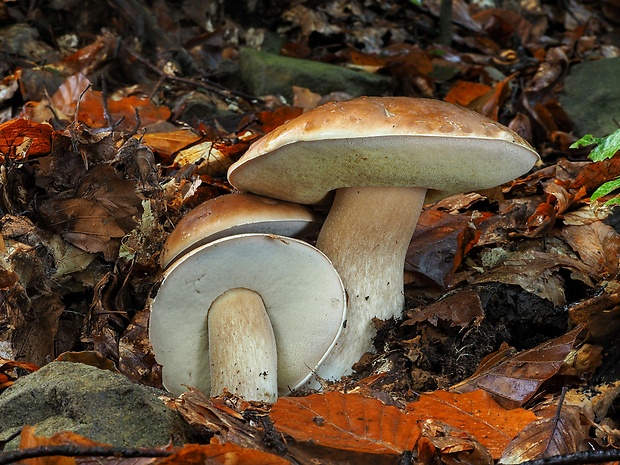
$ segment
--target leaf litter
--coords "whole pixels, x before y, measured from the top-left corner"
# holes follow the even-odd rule
[[[614,341],[618,326],[618,220],[612,208],[591,206],[588,195],[620,173],[616,158],[590,163],[585,148],[567,148],[577,139],[556,96],[571,63],[618,51],[598,38],[618,27],[612,0],[600,8],[574,1],[543,8],[539,2],[522,2],[521,7],[482,9],[472,2],[454,1],[453,47],[437,46],[433,35],[441,2],[428,0],[418,6],[376,2],[283,3],[263,13],[286,39],[280,50],[290,56],[334,63],[392,77],[396,94],[440,98],[459,103],[500,120],[534,143],[544,159],[535,172],[498,189],[452,197],[425,209],[407,259],[407,309],[401,321],[377,322],[376,353],[361,359],[354,376],[327,387],[325,393],[280,399],[273,407],[253,405],[231,396],[209,399],[194,390],[167,402],[204,435],[204,445],[185,447],[161,462],[314,463],[319,456],[325,463],[372,463],[379,456],[389,464],[413,458],[421,463],[509,463],[582,450],[586,441],[602,448],[620,444],[613,406],[617,399],[620,353]],[[278,96],[247,96],[226,67],[235,63],[240,43],[260,45],[266,30],[242,27],[243,18],[221,5],[208,32],[196,20],[206,7],[188,1],[179,12],[163,0],[151,10],[160,22],[141,25],[150,31],[150,46],[134,50],[128,46],[144,39],[132,16],[122,9],[110,26],[126,25],[118,34],[105,31],[82,35],[79,45],[60,51],[34,38],[27,48],[6,42],[16,61],[4,64],[0,100],[3,121],[0,126],[0,300],[3,353],[0,381],[4,387],[65,351],[89,364],[107,360],[136,382],[160,387],[160,372],[151,353],[147,333],[148,301],[158,276],[157,255],[169,231],[192,206],[231,190],[224,177],[226,168],[264,133],[338,93],[323,96],[301,86],[294,89],[295,102],[283,103]],[[93,4],[91,15],[73,23],[88,28],[95,17],[109,18],[110,11]],[[188,109],[207,100],[209,115],[196,119]],[[60,10],[46,16],[44,6],[34,6],[45,20],[79,13]],[[17,5],[0,8],[3,20],[19,17]],[[152,52],[178,50],[176,59]],[[31,66],[44,55],[47,62]]]

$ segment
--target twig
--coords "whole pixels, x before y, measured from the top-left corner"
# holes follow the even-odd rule
[[[620,460],[620,450],[614,449],[608,449],[610,450],[589,451],[579,452],[568,454],[554,456],[546,458],[533,460],[522,462],[518,465],[566,465],[597,464]]]
[[[126,44],[122,43],[121,45],[128,54],[148,68],[151,71],[159,76],[161,80],[167,80],[182,83],[201,88],[214,93],[224,98],[240,97],[246,100],[261,103],[265,102],[261,99],[243,92],[229,89],[204,77],[197,79],[186,78],[165,73],[147,60],[129,48]]]
[[[173,450],[168,450],[152,448],[131,448],[106,446],[90,447],[83,447],[72,445],[58,445],[56,446],[43,446],[0,453],[0,465],[5,465],[31,458],[54,456],[81,457],[99,456],[100,457],[122,457],[126,458],[147,457],[166,457],[173,454]]]

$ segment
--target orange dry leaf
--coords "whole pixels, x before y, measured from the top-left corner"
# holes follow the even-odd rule
[[[253,449],[248,449],[229,443],[220,444],[219,441],[208,445],[200,445],[194,444],[186,445],[171,456],[153,461],[151,465],[203,465],[209,463],[244,465],[286,465],[291,463],[288,460],[269,453]]]
[[[291,436],[297,441],[311,441],[315,444],[325,447],[362,453],[386,455],[397,455],[414,448],[420,433],[415,419],[407,415],[395,407],[386,405],[379,400],[365,397],[359,394],[343,394],[338,391],[298,398],[288,397],[280,398],[272,408],[270,415],[276,429]]]
[[[532,349],[524,351],[510,357],[505,356],[505,349],[499,349],[503,352],[499,358],[496,354],[491,354],[483,359],[476,372],[468,379],[452,387],[451,390],[455,392],[468,392],[478,389],[482,389],[487,392],[498,402],[507,408],[514,408],[522,405],[536,394],[542,383],[558,373],[567,356],[571,353],[583,328],[579,327],[560,337],[544,343]]]
[[[19,368],[29,372],[34,372],[40,368],[36,365],[31,363],[23,362],[12,360],[5,359],[0,357],[0,389],[3,389],[12,385],[18,376],[15,372],[15,368]]]
[[[93,441],[70,431],[61,432],[57,433],[50,437],[36,436],[34,427],[25,425],[20,434],[20,449],[27,449],[36,447],[47,446],[72,445],[84,447],[89,447],[102,446],[104,444]],[[29,465],[75,465],[77,460],[73,457],[57,456],[50,456],[24,460],[22,463]]]
[[[285,106],[278,108],[274,111],[265,111],[257,113],[256,116],[262,126],[262,130],[266,133],[278,127],[288,121],[302,114],[303,110],[304,109],[290,106]]]
[[[516,73],[507,77],[503,80],[495,84],[495,86],[485,94],[472,101],[467,107],[495,120],[498,120],[499,114],[499,108],[502,108],[505,101],[509,94],[509,83],[516,75]]]
[[[27,157],[31,157],[48,154],[51,149],[51,139],[53,131],[52,126],[47,123],[38,123],[26,119],[18,118],[0,124],[0,163],[4,162],[4,157],[8,157],[14,159],[24,159]]]
[[[479,390],[464,394],[460,394],[441,391],[421,395],[419,401],[408,404],[407,411],[410,417],[414,417],[421,420],[430,419],[443,422],[449,425],[460,428],[466,431],[488,449],[494,459],[499,458],[507,445],[524,427],[536,419],[534,413],[521,409],[507,410],[501,406],[486,392]]]
[[[120,130],[132,131],[139,127],[143,127],[160,121],[167,120],[170,116],[170,111],[167,107],[154,105],[148,98],[137,96],[131,96],[116,100],[108,100],[107,105],[111,123]],[[79,109],[77,120],[84,123],[92,128],[100,128],[108,126],[104,113],[103,96],[101,92],[89,91],[85,92],[79,104]]]
[[[463,106],[467,106],[476,99],[486,94],[492,88],[486,85],[474,82],[464,81],[457,81],[447,94],[444,99],[447,102],[457,104]]]
[[[142,143],[156,152],[159,157],[167,161],[170,156],[182,149],[199,140],[200,136],[188,129],[179,129],[163,132],[147,132],[146,134],[134,136],[140,138]]]

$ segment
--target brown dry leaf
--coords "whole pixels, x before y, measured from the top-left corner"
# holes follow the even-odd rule
[[[571,189],[578,189],[584,186],[588,191],[592,191],[601,185],[620,176],[620,157],[614,157],[595,163],[592,162],[587,164],[579,173],[570,186]]]
[[[153,461],[151,465],[201,465],[214,463],[227,465],[231,464],[238,465],[286,465],[292,463],[287,460],[276,455],[258,450],[243,448],[235,444],[215,442],[207,445],[190,444],[185,446],[170,456]]]
[[[293,94],[293,107],[301,108],[304,112],[312,109],[316,107],[320,104],[322,97],[321,95],[313,92],[308,88],[296,86],[292,86]]]
[[[493,464],[493,460],[489,452],[470,434],[464,430],[436,420],[431,419],[421,421],[421,435],[417,448],[419,461],[423,464],[440,463],[447,465],[457,465],[465,463],[469,463],[479,465],[489,465]]]
[[[456,393],[441,391],[421,395],[419,401],[408,404],[406,408],[409,415],[421,420],[430,419],[443,422],[466,431],[486,448],[494,459],[499,458],[508,443],[528,424],[535,420],[535,414],[520,408],[507,410],[499,404],[486,392],[480,390],[467,393]]]
[[[112,32],[108,31],[97,37],[94,42],[83,47],[65,58],[60,62],[63,68],[65,73],[69,72],[74,73],[81,73],[86,75],[90,74],[104,64],[114,52],[117,44],[117,38]]]
[[[586,327],[590,334],[590,341],[597,343],[615,341],[620,330],[620,299],[619,286],[616,281],[612,281],[606,287],[604,291],[600,294],[590,298],[582,300],[569,307],[568,311],[571,323],[575,325],[582,325]]]
[[[534,348],[506,357],[506,349],[501,349],[499,354],[491,354],[483,360],[475,373],[465,381],[452,386],[451,391],[464,393],[479,389],[486,391],[500,404],[507,408],[513,408],[521,406],[535,395],[542,384],[550,378],[558,373],[567,357],[575,347],[576,341],[583,329],[579,327],[560,337],[546,342]]]
[[[119,370],[133,381],[148,385],[155,386],[161,385],[161,371],[155,360],[148,335],[148,323],[150,311],[147,308],[137,312],[132,321],[128,326],[119,341]]]
[[[564,281],[558,272],[562,268],[570,271],[572,279],[578,280],[589,286],[594,285],[590,276],[596,276],[595,270],[580,261],[565,256],[532,250],[521,253],[515,253],[496,267],[491,269],[476,279],[475,283],[494,282],[517,285],[525,290],[554,303],[558,307],[567,304],[564,292]]]
[[[427,321],[437,327],[438,320],[450,322],[450,326],[459,326],[463,328],[483,318],[484,314],[478,293],[469,289],[462,289],[426,307],[421,311],[408,312],[409,318],[403,322],[403,325],[412,325],[423,321]]]
[[[10,120],[0,124],[0,163],[4,162],[4,158],[8,157],[12,159],[22,159],[42,155],[49,154],[51,148],[53,129],[51,125],[47,123],[38,123],[25,119],[20,118]]]
[[[544,412],[545,416],[533,422],[523,429],[506,448],[500,459],[499,464],[518,464],[524,461],[545,458],[557,455],[577,452],[582,442],[588,438],[588,431],[590,424],[582,425],[580,411],[578,407],[570,405],[563,405],[557,416],[557,405],[553,405]]]
[[[477,242],[480,232],[470,226],[471,215],[459,214],[451,214],[436,210],[424,210],[420,216],[416,229],[409,246],[406,257],[405,269],[409,271],[415,271],[424,275],[443,287],[447,287],[464,256]]]
[[[264,436],[258,430],[247,423],[244,418],[237,410],[245,410],[250,408],[249,404],[242,399],[232,396],[222,396],[214,398],[209,398],[203,393],[193,388],[189,388],[188,392],[184,393],[179,397],[168,402],[168,406],[178,411],[193,428],[210,436],[217,435],[221,440],[239,445],[239,446],[252,449],[267,450],[262,441]],[[235,402],[239,405],[238,409],[231,408],[230,404],[236,407]]]
[[[119,176],[110,165],[96,165],[80,181],[75,193],[50,199],[40,204],[39,211],[52,229],[61,234],[66,241],[85,251],[93,253],[102,252],[106,260],[112,261],[116,258],[121,238],[135,227],[142,209],[141,200],[135,191],[134,183]]]
[[[119,373],[115,366],[114,362],[98,353],[95,351],[83,351],[79,352],[65,352],[59,355],[54,361],[63,361],[75,363],[80,363],[98,368],[103,370],[107,370],[115,373]]]
[[[548,233],[553,227],[556,221],[556,210],[553,204],[548,201],[539,204],[534,213],[527,219],[525,235],[527,237],[537,237]]]
[[[386,405],[380,401],[357,394],[344,394],[337,392],[330,392],[325,394],[317,394],[299,398],[287,397],[280,398],[273,406],[270,415],[276,429],[291,436],[298,442],[309,441],[320,446],[360,453],[387,455],[399,455],[405,451],[412,450],[419,436],[419,429],[414,418],[406,414],[395,407]]]
[[[594,269],[600,276],[605,278],[617,274],[619,270],[620,244],[620,236],[612,227],[607,225],[601,221],[597,221],[590,224],[581,226],[565,226],[561,232],[562,236],[585,263]]]

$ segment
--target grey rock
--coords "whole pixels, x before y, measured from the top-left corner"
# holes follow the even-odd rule
[[[305,87],[316,93],[323,95],[333,92],[341,91],[349,94],[354,97],[365,95],[382,95],[388,93],[391,87],[391,79],[385,76],[357,71],[334,65],[307,60],[285,57],[248,48],[242,48],[239,57],[241,76],[248,92],[254,96],[275,95],[280,94],[286,98],[288,102],[292,102],[292,86]]]
[[[565,80],[564,88],[560,96],[560,101],[564,109],[575,125],[574,134],[579,137],[589,133],[599,137],[605,136],[616,130],[620,121],[620,86],[618,85],[620,73],[620,57],[580,63],[573,66]]]
[[[35,435],[50,436],[58,432],[69,430],[94,440],[115,446],[138,447],[152,447],[166,445],[173,436],[178,444],[192,442],[192,430],[182,419],[178,413],[166,407],[162,400],[157,397],[164,393],[156,389],[136,384],[122,375],[79,363],[65,362],[53,362],[33,373],[20,379],[0,395],[0,440],[4,440],[25,425],[36,426]]]

